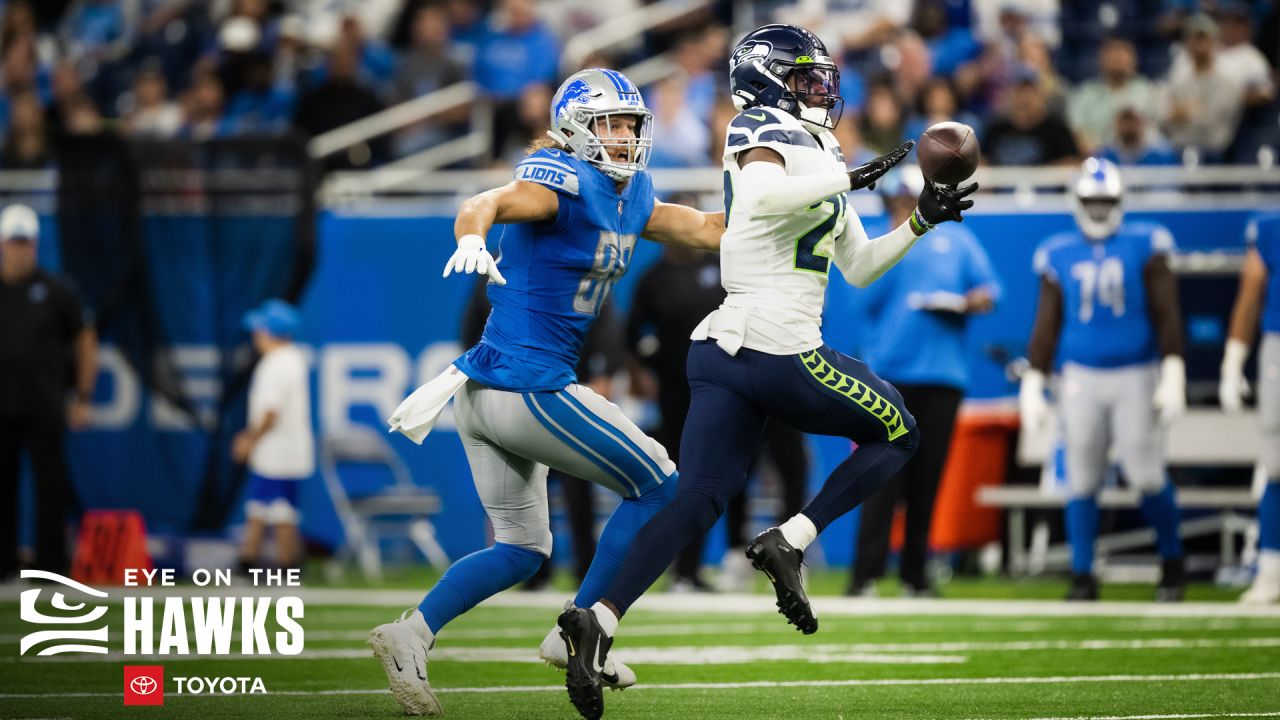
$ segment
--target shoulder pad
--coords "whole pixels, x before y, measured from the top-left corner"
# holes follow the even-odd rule
[[[1051,263],[1051,255],[1058,249],[1073,243],[1076,239],[1073,233],[1065,232],[1052,235],[1042,242],[1033,255],[1033,268],[1036,275],[1047,275],[1056,280],[1057,274]]]
[[[774,108],[752,108],[740,112],[729,124],[726,143],[730,151],[736,152],[752,147],[770,143],[821,149],[817,140],[795,117]]]
[[[566,194],[576,196],[579,192],[579,178],[572,157],[562,151],[553,149],[542,149],[528,156],[517,165],[514,175],[516,180],[536,183]]]

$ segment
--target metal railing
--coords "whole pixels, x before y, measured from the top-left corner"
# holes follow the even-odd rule
[[[374,114],[314,137],[308,144],[308,152],[313,158],[322,159],[353,146],[473,102],[479,97],[478,87],[472,82],[464,81],[396,105]]]
[[[611,19],[575,36],[566,43],[561,64],[565,73],[576,71],[591,54],[636,37],[643,32],[693,13],[709,9],[712,4],[710,0],[662,0],[643,6],[632,12]]]

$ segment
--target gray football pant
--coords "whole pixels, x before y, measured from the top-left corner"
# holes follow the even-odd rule
[[[1160,426],[1152,398],[1159,378],[1156,364],[1148,364],[1109,369],[1090,368],[1067,362],[1062,369],[1058,395],[1065,447],[1067,486],[1072,498],[1090,497],[1098,491],[1108,465],[1108,452],[1113,445],[1124,476],[1130,484],[1144,494],[1156,494],[1165,484],[1165,429]]]
[[[552,546],[546,485],[548,467],[600,484],[625,498],[637,497],[674,478],[676,469],[662,445],[639,429],[618,407],[584,386],[575,384],[554,392],[523,393],[497,390],[469,380],[455,397],[455,419],[480,500],[491,521],[497,542],[521,546],[549,556]]]
[[[1274,480],[1280,477],[1280,333],[1272,332],[1264,335],[1260,348],[1258,370],[1258,402],[1261,460],[1269,479]]]

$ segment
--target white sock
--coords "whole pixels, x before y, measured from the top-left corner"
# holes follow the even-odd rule
[[[801,513],[794,516],[782,524],[779,529],[788,543],[797,550],[803,550],[816,539],[818,532],[816,527],[810,519]]]
[[[1259,555],[1258,564],[1258,576],[1280,579],[1280,551],[1270,550],[1262,550]]]
[[[408,618],[408,622],[413,630],[426,638],[429,644],[434,641],[435,635],[425,621],[425,617],[420,610],[415,609]]]
[[[612,639],[617,629],[619,622],[618,617],[607,607],[600,602],[596,602],[590,609],[595,615],[606,635]]]

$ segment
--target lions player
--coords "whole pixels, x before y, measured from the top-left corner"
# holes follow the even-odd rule
[[[1258,373],[1258,403],[1260,426],[1261,461],[1267,476],[1267,484],[1258,509],[1260,551],[1257,576],[1251,588],[1241,597],[1241,601],[1250,604],[1268,604],[1280,601],[1280,213],[1273,212],[1253,217],[1247,226],[1246,239],[1249,245],[1242,270],[1239,290],[1231,318],[1229,333],[1222,362],[1219,395],[1222,407],[1229,412],[1240,411],[1245,390],[1244,365],[1261,315],[1263,338],[1260,351]]]
[[[372,631],[369,642],[383,666],[396,699],[408,714],[436,714],[442,710],[427,681],[426,655],[443,626],[483,600],[530,577],[552,551],[545,483],[548,466],[604,485],[624,498],[604,528],[594,560],[574,602],[590,607],[609,584],[637,530],[673,496],[678,475],[664,448],[637,428],[617,407],[575,381],[574,369],[584,336],[616,279],[627,270],[637,237],[711,250],[718,248],[724,217],[656,201],[646,167],[651,145],[651,116],[632,81],[612,70],[588,69],[567,78],[553,99],[549,145],[533,152],[516,167],[514,182],[471,198],[461,205],[454,228],[458,247],[443,272],[485,273],[492,307],[481,341],[455,362],[449,370],[413,394],[392,417],[392,425],[420,443],[449,396],[457,392],[457,425],[481,500],[493,526],[496,544],[455,562],[416,608]],[[568,652],[555,628],[540,648],[544,659],[563,666]],[[617,688],[635,683],[634,674],[620,665],[605,667],[606,681]],[[499,260],[486,250],[485,235],[496,224],[505,224]]]
[[[773,415],[801,431],[849,437],[860,445],[833,473],[817,496],[797,515],[753,540],[747,555],[773,581],[781,611],[806,634],[818,626],[800,581],[801,554],[823,528],[882,486],[914,452],[918,432],[898,393],[863,364],[824,345],[819,326],[831,261],[857,286],[866,286],[895,264],[933,224],[959,219],[975,186],[957,190],[928,186],[910,220],[882,237],[870,239],[847,206],[845,192],[869,187],[908,153],[911,143],[849,172],[831,129],[839,118],[838,72],[821,41],[806,29],[770,24],[747,35],[733,52],[729,87],[741,112],[729,124],[724,156],[727,229],[721,247],[721,268],[727,299],[694,330],[688,361],[691,403],[681,444],[682,484],[675,500],[655,516],[636,538],[615,581],[592,608],[569,608],[557,621],[572,649],[566,680],[571,700],[586,718],[603,714],[600,677],[618,620],[688,543],[714,525],[729,499],[742,490],[766,420]]]
[[[1069,497],[1066,507],[1066,526],[1072,552],[1072,579],[1068,600],[1097,600],[1099,587],[1092,571],[1099,512],[1096,499],[1108,462],[1108,450],[1113,444],[1126,479],[1142,493],[1141,510],[1157,532],[1157,547],[1163,562],[1157,600],[1180,601],[1185,586],[1178,511],[1172,485],[1167,481],[1164,457],[1165,427],[1185,411],[1185,377],[1183,343],[1175,280],[1166,257],[1174,250],[1172,234],[1158,225],[1123,222],[1121,177],[1112,162],[1088,158],[1074,186],[1075,214],[1079,229],[1050,236],[1036,251],[1034,265],[1040,280],[1038,307],[1027,352],[1031,368],[1023,377],[1019,396],[1022,421],[1030,428],[1042,427],[1050,414],[1043,389],[1056,357],[1063,367],[1056,395],[1063,427]]]

